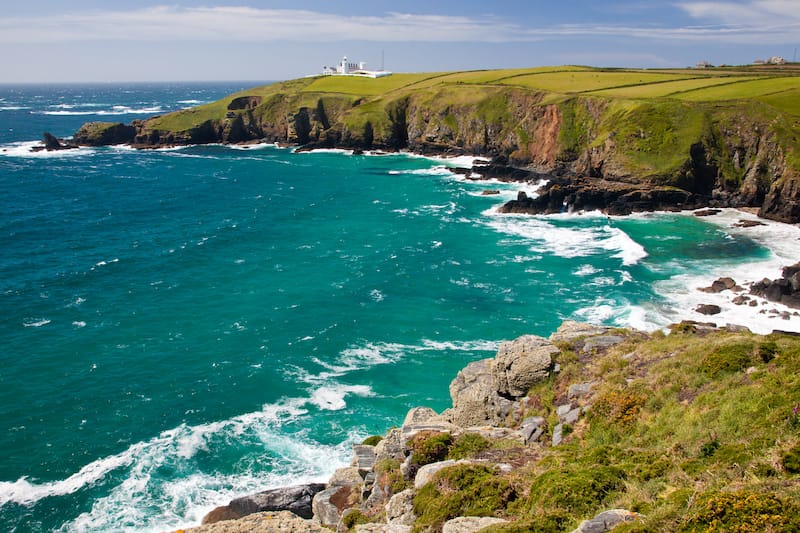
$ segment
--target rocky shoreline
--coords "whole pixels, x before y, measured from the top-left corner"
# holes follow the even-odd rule
[[[409,410],[401,426],[354,445],[351,465],[336,470],[327,483],[273,489],[237,499],[208,513],[203,524],[180,533],[323,533],[328,531],[366,533],[518,533],[522,531],[600,533],[620,527],[625,531],[706,531],[758,531],[766,524],[777,524],[776,531],[795,531],[800,524],[800,494],[795,481],[800,473],[800,444],[795,433],[800,425],[796,396],[783,388],[795,386],[800,340],[778,333],[767,336],[752,335],[745,327],[686,322],[671,325],[669,335],[566,321],[548,339],[528,334],[501,344],[494,358],[471,362],[450,383],[452,407],[440,413],[422,406]],[[757,410],[759,420],[745,416],[749,409]]]
[[[556,420],[548,420],[540,416],[527,416],[530,388],[557,375],[561,369],[556,360],[563,350],[577,349],[589,358],[623,342],[636,332],[619,333],[611,328],[567,321],[547,339],[530,334],[501,344],[495,357],[471,363],[459,372],[450,385],[452,407],[439,414],[426,406],[409,410],[401,427],[389,430],[384,436],[370,438],[365,443],[353,445],[353,458],[350,466],[338,469],[326,484],[312,484],[274,489],[232,500],[228,505],[216,508],[205,517],[202,526],[181,530],[187,533],[240,533],[354,531],[360,533],[409,533],[413,531],[442,531],[446,533],[471,533],[490,526],[509,524],[511,520],[498,509],[472,516],[452,516],[429,523],[416,497],[431,484],[440,482],[442,474],[453,469],[474,470],[494,475],[508,474],[539,458],[543,449],[561,446],[573,427],[592,407],[594,382],[571,383],[564,398],[555,406]],[[639,520],[639,513],[621,509],[608,509],[582,521],[574,533],[597,533],[610,530],[618,524]],[[458,459],[444,457],[436,451],[437,443],[480,442],[505,442],[505,449],[487,450]]]

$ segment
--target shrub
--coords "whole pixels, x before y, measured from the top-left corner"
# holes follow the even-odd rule
[[[393,459],[384,459],[377,462],[374,468],[376,474],[380,485],[387,488],[391,494],[396,494],[403,491],[407,488],[407,483],[400,469],[400,462]]]
[[[791,531],[800,531],[800,505],[784,500],[774,494],[742,490],[734,492],[710,492],[701,494],[696,500],[696,508],[680,531],[726,532]]]
[[[465,433],[456,438],[449,450],[447,458],[456,460],[461,459],[474,457],[483,451],[489,448],[490,442],[479,434],[471,433]]]
[[[358,509],[352,509],[343,516],[342,521],[343,526],[348,530],[350,530],[359,524],[365,524],[371,522],[370,518]]]
[[[535,478],[531,486],[531,511],[535,514],[552,511],[558,509],[570,512],[574,516],[588,515],[603,505],[613,493],[624,490],[624,482],[625,474],[621,469],[610,466],[593,466],[579,469],[552,469],[547,471]]]
[[[405,445],[411,450],[413,463],[420,466],[437,462],[444,460],[447,456],[452,440],[451,434],[447,433],[420,432],[408,441]]]
[[[368,437],[361,443],[364,445],[369,445],[374,446],[376,445],[383,440],[383,437],[378,435],[375,435]]]
[[[800,473],[800,443],[783,454],[781,459],[781,463],[787,473],[794,474]]]
[[[713,456],[720,446],[719,441],[715,438],[701,445],[700,450],[700,458],[707,458]]]
[[[515,498],[515,492],[507,480],[495,475],[493,470],[483,465],[462,465],[445,468],[435,474],[430,482],[416,492],[413,502],[413,508],[418,518],[413,531],[423,531],[429,529],[439,530],[445,521],[460,516],[494,516],[497,512],[505,509],[508,503]]]
[[[636,420],[640,411],[646,400],[645,396],[629,390],[614,390],[608,391],[598,396],[592,408],[591,413],[595,419],[600,418],[610,423],[624,426],[630,424]]]
[[[753,352],[753,343],[735,343],[719,347],[706,355],[703,361],[703,369],[712,377],[716,377],[724,373],[737,372],[743,370],[749,366]]]
[[[757,351],[759,357],[764,363],[768,363],[774,359],[778,352],[778,347],[775,341],[770,340],[759,344]]]

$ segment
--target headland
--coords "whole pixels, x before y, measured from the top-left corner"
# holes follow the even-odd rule
[[[322,76],[292,80],[247,90],[205,105],[124,125],[116,123],[86,123],[70,142],[80,145],[128,144],[141,148],[193,144],[267,142],[291,144],[307,149],[324,148],[390,151],[405,150],[428,155],[477,155],[493,162],[473,171],[522,181],[549,180],[537,199],[522,197],[505,207],[509,212],[548,213],[569,209],[601,209],[616,214],[657,209],[692,209],[702,207],[755,207],[762,217],[792,223],[800,221],[800,69],[796,64],[706,69],[660,70],[601,69],[575,66],[394,75],[375,79],[344,76]]]

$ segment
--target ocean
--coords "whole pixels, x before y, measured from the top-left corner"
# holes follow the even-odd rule
[[[238,496],[270,488],[327,479],[334,469],[350,462],[351,444],[400,424],[408,408],[425,405],[441,411],[449,406],[448,384],[466,363],[493,356],[499,342],[525,334],[549,335],[567,318],[652,331],[684,318],[746,325],[755,331],[800,330],[800,318],[775,305],[735,306],[732,293],[708,294],[696,290],[727,274],[741,283],[779,276],[780,268],[800,259],[800,229],[780,223],[741,229],[732,224],[754,216],[731,210],[704,219],[688,213],[652,213],[610,218],[596,212],[539,217],[496,214],[496,207],[522,190],[532,194],[536,185],[467,181],[447,169],[470,161],[422,158],[409,154],[352,154],[339,151],[298,152],[265,144],[245,147],[213,145],[142,151],[124,147],[84,148],[60,152],[30,152],[45,131],[67,137],[87,120],[133,120],[214,100],[255,83],[0,86],[0,501],[0,521],[9,531],[165,531],[198,524],[206,512]],[[700,303],[720,303],[723,313],[709,318],[692,311]]]

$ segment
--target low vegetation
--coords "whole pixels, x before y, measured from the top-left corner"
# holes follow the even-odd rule
[[[760,336],[745,332],[707,331],[688,326],[677,328],[670,334],[628,335],[623,343],[595,355],[583,352],[579,344],[562,343],[558,360],[562,371],[553,379],[536,385],[529,394],[525,416],[544,416],[552,428],[556,406],[565,402],[569,384],[595,382],[591,395],[581,401],[589,409],[559,446],[527,446],[466,434],[452,440],[449,434],[425,434],[409,445],[428,460],[450,458],[490,459],[488,463],[462,464],[441,470],[413,501],[419,519],[414,531],[439,531],[443,522],[455,516],[497,516],[511,522],[484,530],[495,533],[572,531],[579,522],[607,509],[622,508],[639,514],[638,520],[618,526],[617,532],[792,532],[800,529],[800,337],[780,334]],[[490,464],[515,464],[515,468],[500,472]]]

